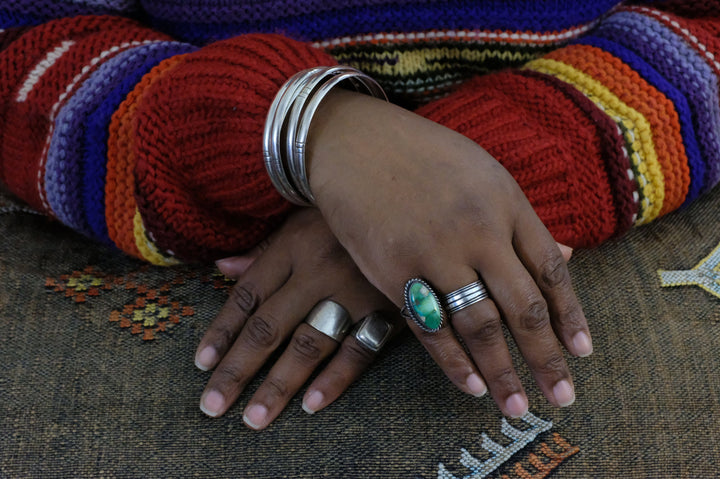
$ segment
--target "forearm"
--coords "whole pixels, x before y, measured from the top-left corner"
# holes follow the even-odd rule
[[[218,258],[251,247],[267,235],[291,207],[274,190],[262,164],[261,139],[267,109],[281,84],[296,71],[322,64],[333,64],[333,59],[308,46],[274,35],[246,36],[214,44],[194,53],[196,47],[178,42],[124,18],[104,16],[68,18],[52,21],[23,32],[0,53],[0,132],[0,178],[24,201],[79,231],[152,262],[167,263],[158,253],[188,261]]]

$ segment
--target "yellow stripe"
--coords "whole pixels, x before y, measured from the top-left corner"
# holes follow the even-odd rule
[[[553,60],[542,58],[528,63],[526,67],[539,72],[552,75],[561,80],[574,86],[587,96],[616,122],[624,126],[624,130],[628,132],[626,138],[632,146],[631,160],[639,173],[638,183],[642,191],[643,200],[641,204],[641,211],[636,223],[640,225],[651,221],[659,216],[664,200],[664,178],[654,145],[651,126],[643,115],[623,102],[600,82],[567,64]]]
[[[156,245],[151,242],[148,237],[139,211],[136,209],[133,222],[134,222],[134,232],[135,242],[143,258],[154,265],[165,266],[173,266],[181,263],[176,259],[162,255]]]
[[[412,50],[404,52],[392,51],[380,53],[364,53],[354,52],[333,54],[333,56],[341,63],[353,66],[369,74],[380,74],[390,76],[412,76],[421,73],[440,71],[452,68],[452,61],[460,61],[477,64],[479,66],[491,59],[499,59],[506,63],[523,63],[536,57],[542,52],[521,52],[508,50],[488,49],[481,50],[469,48],[425,48]]]

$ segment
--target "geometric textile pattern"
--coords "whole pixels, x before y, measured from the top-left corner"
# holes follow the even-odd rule
[[[152,281],[143,277],[151,268],[146,265],[135,271],[122,276],[107,274],[92,266],[88,266],[84,270],[62,275],[58,278],[46,278],[45,285],[49,291],[63,294],[77,303],[84,303],[101,295],[102,291],[117,289],[128,291],[133,295],[134,299],[121,307],[111,311],[108,320],[135,335],[141,335],[143,340],[147,341],[156,339],[158,334],[167,333],[174,326],[180,323],[182,317],[195,315],[194,307],[173,299],[172,292],[175,287],[182,285],[191,280],[210,285],[215,289],[225,290],[233,283],[218,272],[202,275],[195,271],[187,270],[178,270],[172,280],[153,285]]]
[[[720,243],[710,254],[690,270],[657,270],[660,277],[662,287],[681,286],[695,285],[720,298]]]
[[[504,446],[494,441],[484,432],[481,436],[481,448],[491,457],[482,461],[473,456],[465,448],[461,449],[460,463],[472,472],[461,479],[482,479],[487,477],[508,461],[513,456],[535,440],[539,435],[550,430],[553,426],[552,422],[543,420],[528,412],[521,420],[530,428],[519,429],[510,425],[506,418],[501,418],[501,433],[512,441]],[[541,459],[536,453],[530,453],[527,458],[530,468],[538,471],[531,474],[521,462],[516,462],[511,472],[500,475],[501,479],[519,478],[526,479],[538,479],[546,477],[566,459],[581,450],[576,446],[572,446],[557,433],[553,433],[554,448],[549,446],[544,442],[541,443],[539,452],[545,459]],[[443,463],[438,463],[437,479],[459,479],[447,469]]]

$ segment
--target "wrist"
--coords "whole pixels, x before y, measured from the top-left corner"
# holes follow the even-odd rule
[[[353,68],[341,66],[333,67],[316,67],[299,72],[286,81],[276,95],[268,112],[264,130],[263,143],[263,151],[265,166],[271,181],[279,193],[292,203],[304,206],[315,206],[315,199],[309,183],[306,162],[307,137],[317,111],[327,96],[340,86],[344,85],[377,98],[387,99],[381,87],[372,78]]]

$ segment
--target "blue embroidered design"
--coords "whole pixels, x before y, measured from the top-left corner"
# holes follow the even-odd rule
[[[710,293],[720,298],[720,245],[718,245],[710,254],[694,267],[689,270],[657,270],[660,277],[662,287],[681,286],[693,285],[698,286]]]

